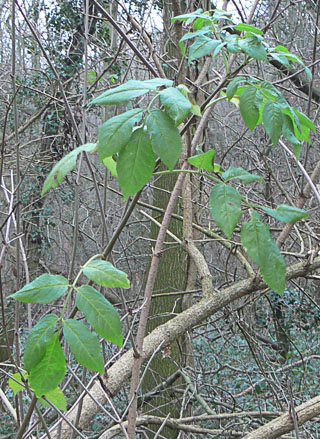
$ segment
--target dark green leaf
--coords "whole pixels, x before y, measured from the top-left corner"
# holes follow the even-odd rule
[[[249,173],[249,172],[239,167],[235,167],[231,166],[222,174],[222,177],[226,180],[224,181],[228,181],[234,178],[238,178],[245,184],[251,183],[251,182],[255,181],[259,181],[263,182],[263,178],[258,175]]]
[[[123,340],[120,319],[117,311],[100,292],[91,286],[87,285],[82,285],[81,287],[77,288],[76,305],[80,311],[84,314],[87,320],[98,334],[106,340],[116,344],[121,347]]]
[[[303,218],[305,218],[309,217],[309,213],[304,210],[294,207],[287,205],[280,205],[274,210],[266,207],[262,207],[263,210],[269,215],[281,222],[293,224]]]
[[[89,262],[84,265],[83,269],[83,273],[91,280],[95,282],[99,285],[104,286],[109,288],[113,288],[117,287],[126,289],[130,288],[130,283],[125,272],[122,271],[115,268],[110,262],[96,259]]]
[[[282,132],[283,120],[283,115],[280,107],[276,102],[268,101],[265,105],[263,111],[263,121],[265,129],[271,140],[274,146],[276,146]]]
[[[246,53],[253,58],[259,60],[268,61],[266,50],[260,40],[255,36],[251,35],[239,40],[239,47]]]
[[[8,296],[17,300],[21,302],[30,303],[50,303],[56,300],[63,295],[66,291],[68,287],[68,280],[64,277],[60,275],[43,274],[30,283],[26,285],[20,290],[12,295]]]
[[[245,78],[240,76],[239,77],[235,77],[228,85],[226,91],[226,93],[228,100],[231,100],[238,88],[240,82],[242,82]]]
[[[56,388],[50,391],[45,395],[47,399],[59,409],[66,412],[67,408],[66,403],[66,399],[63,393],[59,387],[56,387]],[[49,403],[42,398],[39,398],[39,402],[44,405],[50,407],[51,407]]]
[[[66,370],[66,362],[59,340],[59,335],[55,334],[50,341],[46,343],[46,351],[44,356],[40,362],[31,370],[29,377],[29,384],[39,398],[57,387],[65,376]]]
[[[47,314],[33,327],[28,336],[25,348],[24,357],[24,363],[25,369],[29,372],[34,368],[36,364],[40,362],[43,357],[44,357],[46,349],[45,345],[52,337],[54,333],[56,324],[58,320],[58,316],[55,314]]]
[[[151,135],[151,140],[153,151],[157,154],[170,170],[172,170],[181,153],[182,147],[180,134],[173,121],[168,115],[159,109],[156,109],[151,112],[147,118],[147,128]]]
[[[57,163],[54,166],[45,181],[43,187],[41,194],[43,196],[51,187],[56,187],[61,184],[66,174],[75,168],[78,155],[83,151],[91,152],[96,149],[96,144],[90,143],[76,148],[65,156]]]
[[[72,353],[73,353],[77,361],[82,365],[91,370],[93,370],[103,374],[104,370],[104,362],[100,344],[98,339],[82,322],[72,319],[64,320],[63,333]]]
[[[250,86],[245,89],[241,95],[240,100],[240,111],[244,121],[247,126],[250,130],[254,129],[259,119],[259,107],[262,100],[261,95],[259,91],[256,87]]]
[[[159,92],[160,100],[161,103],[164,107],[167,114],[174,120],[176,125],[179,125],[187,116],[192,106],[191,102],[177,89],[172,87],[171,88],[167,88]]]
[[[210,172],[214,172],[215,171],[214,166],[214,159],[215,151],[216,150],[212,149],[208,151],[207,152],[196,155],[189,158],[188,157],[188,162],[199,169],[204,169]]]
[[[221,40],[214,40],[210,38],[203,35],[198,37],[197,37],[193,44],[190,46],[189,51],[189,55],[188,62],[190,63],[192,60],[203,57],[203,56],[207,55],[215,50],[217,46],[221,45]]]
[[[111,118],[101,125],[98,137],[98,156],[100,161],[107,157],[119,152],[128,142],[132,134],[133,125],[140,120],[142,115],[143,110],[138,108],[126,112]]]
[[[143,128],[140,128],[134,131],[127,146],[120,152],[117,163],[118,182],[122,190],[124,199],[131,195],[132,195],[139,191],[150,179],[154,170],[155,164],[155,156],[152,149],[150,138]]]
[[[285,262],[277,246],[270,235],[269,227],[261,222],[258,214],[253,211],[251,221],[242,224],[241,231],[241,243],[251,259],[259,266],[262,277],[269,287],[280,294],[283,293],[285,286],[285,279],[286,269]]]
[[[219,227],[224,232],[228,239],[230,239],[235,228],[241,216],[241,197],[235,188],[231,186],[222,183],[213,187],[210,194],[209,203],[210,212],[212,217]]]

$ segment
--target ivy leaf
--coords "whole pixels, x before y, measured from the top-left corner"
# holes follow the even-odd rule
[[[269,227],[261,222],[258,214],[253,211],[251,221],[242,224],[240,237],[242,245],[249,256],[259,267],[261,272],[262,277],[269,287],[280,294],[283,293],[285,286],[285,279],[286,269],[285,262],[277,246],[270,235]]]
[[[63,411],[67,411],[66,399],[63,393],[59,387],[56,387],[56,388],[50,391],[45,395],[47,399],[59,409]],[[39,398],[39,402],[43,405],[50,407],[51,407],[49,403],[42,398]]]
[[[246,53],[253,58],[258,60],[262,60],[268,62],[268,60],[266,50],[259,39],[255,36],[251,35],[244,38],[240,38],[238,43],[240,48]]]
[[[28,303],[50,303],[56,300],[63,295],[66,291],[68,287],[68,281],[65,277],[60,275],[42,274],[37,278],[30,283],[26,285],[21,289],[17,292],[7,297],[13,298],[21,302]]]
[[[57,332],[47,344],[46,342],[46,349],[45,354],[41,361],[30,371],[29,378],[29,384],[39,398],[57,387],[65,376],[66,370],[66,361],[59,340],[59,336]]]
[[[121,151],[123,147],[127,144],[132,134],[133,125],[140,120],[142,115],[143,109],[137,108],[113,117],[108,120],[101,125],[98,136],[98,156],[100,161]]]
[[[222,231],[224,232],[228,239],[230,239],[235,228],[242,214],[241,207],[241,197],[234,187],[222,183],[213,187],[210,194],[209,203],[209,207],[211,215],[214,220]]]
[[[158,109],[154,109],[149,115],[146,121],[148,130],[151,135],[151,142],[153,150],[162,160],[171,171],[181,154],[182,148],[181,138],[178,130],[175,126],[173,120],[165,113]]]
[[[265,129],[271,140],[274,146],[276,146],[282,132],[283,120],[283,116],[281,108],[277,102],[269,101],[264,105],[263,114],[263,121]]]
[[[189,158],[188,157],[188,162],[199,169],[204,169],[210,172],[215,172],[214,165],[214,159],[215,151],[216,150],[212,149],[208,151],[207,152],[196,155]]]
[[[8,381],[9,386],[13,392],[14,394],[14,396],[20,391],[25,389],[25,387],[21,380],[21,373],[26,380],[28,375],[26,372],[20,372],[22,373],[17,372],[12,375],[12,377]],[[19,382],[19,383],[17,382],[18,380]]]
[[[240,112],[247,127],[252,131],[255,127],[259,119],[259,107],[262,101],[262,97],[259,91],[256,87],[250,86],[245,89],[241,95],[240,100]]]
[[[281,222],[293,224],[301,219],[309,217],[309,213],[307,211],[292,206],[286,205],[280,205],[274,210],[267,207],[262,207],[263,210],[269,215]]]
[[[199,35],[189,49],[189,56],[188,61],[189,65],[194,59],[200,58],[212,52],[222,43],[221,40],[214,40],[204,35]]]
[[[124,199],[131,195],[132,195],[139,191],[150,179],[154,170],[155,164],[155,156],[151,146],[150,139],[142,127],[134,131],[127,146],[120,152],[117,163],[118,182],[122,190]]]
[[[24,357],[24,363],[25,369],[29,372],[39,363],[44,356],[46,349],[45,345],[52,337],[54,333],[56,324],[59,318],[56,314],[47,314],[33,327],[28,336],[25,348]]]
[[[239,178],[245,185],[254,181],[258,181],[263,182],[263,178],[260,176],[256,174],[252,174],[245,170],[243,168],[230,166],[222,175],[226,182],[234,178]]]
[[[83,151],[92,152],[96,149],[96,144],[90,143],[79,146],[65,156],[57,163],[54,166],[50,172],[44,183],[41,194],[43,196],[48,190],[52,188],[57,187],[61,184],[66,174],[75,168],[78,155]]]
[[[93,104],[108,105],[118,104],[123,103],[140,96],[150,91],[156,90],[157,87],[164,85],[171,85],[172,81],[166,79],[160,78],[155,78],[151,80],[142,81],[134,80],[130,80],[123,84],[119,86],[106,91],[96,98],[89,102],[89,105]]]
[[[118,287],[127,289],[130,288],[130,283],[125,272],[119,270],[113,266],[110,262],[96,259],[89,262],[85,264],[83,268],[83,272],[86,277],[91,280],[95,282],[99,285],[104,286],[110,288],[114,288]]]
[[[174,120],[176,125],[178,125],[187,117],[190,110],[192,106],[191,102],[176,88],[171,87],[163,90],[159,92],[160,100],[161,103],[164,107],[167,114]]]
[[[89,369],[103,374],[104,370],[104,362],[100,344],[98,339],[82,322],[72,319],[64,320],[63,333],[72,353],[73,353],[76,359],[80,364]]]
[[[87,285],[82,285],[81,287],[77,288],[76,305],[80,311],[84,314],[87,320],[98,334],[106,340],[116,344],[121,347],[123,342],[121,325],[119,316],[117,311],[101,293],[91,286]]]

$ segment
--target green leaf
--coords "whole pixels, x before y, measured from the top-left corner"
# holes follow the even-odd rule
[[[226,95],[229,101],[230,100],[231,100],[236,92],[238,88],[240,82],[244,81],[245,78],[241,76],[237,77],[235,77],[228,85],[226,91]]]
[[[143,128],[139,128],[134,131],[127,146],[120,152],[117,162],[117,167],[118,181],[122,190],[124,199],[131,195],[132,195],[139,191],[150,179],[154,170],[155,164],[155,156],[152,149],[150,138]]]
[[[164,107],[167,114],[174,120],[176,125],[178,125],[187,117],[190,110],[192,106],[191,102],[176,88],[171,87],[163,90],[159,92],[160,100],[161,103]]]
[[[299,157],[302,146],[301,142],[296,138],[295,133],[295,129],[291,118],[286,114],[283,115],[283,120],[282,133],[292,144],[294,148],[294,152],[297,159],[299,159]]]
[[[91,370],[93,370],[103,374],[104,370],[104,361],[99,340],[82,322],[72,319],[64,320],[63,333],[72,353],[73,353],[77,361],[82,365]]]
[[[192,104],[190,111],[192,113],[200,117],[202,116],[201,112],[201,108],[200,107],[198,104]]]
[[[50,341],[46,343],[46,351],[44,356],[40,362],[30,371],[29,380],[29,384],[39,398],[57,387],[65,376],[66,370],[66,363],[63,351],[60,345],[58,332],[52,338]]]
[[[280,205],[274,210],[267,207],[262,207],[263,210],[269,215],[281,222],[293,224],[303,218],[305,218],[309,217],[309,213],[302,209],[301,209],[287,205]]]
[[[268,61],[266,50],[259,39],[255,36],[251,35],[244,38],[240,38],[238,44],[242,51],[243,51],[253,58],[259,60]]]
[[[63,393],[59,387],[56,387],[56,388],[50,391],[45,395],[47,399],[59,409],[63,411],[67,411],[66,399]],[[50,407],[51,407],[49,403],[42,398],[39,398],[39,402],[43,405]]]
[[[269,101],[264,105],[263,114],[263,121],[265,129],[271,140],[274,146],[276,146],[282,132],[283,120],[283,115],[280,106],[275,102]]]
[[[65,156],[57,163],[54,166],[45,181],[41,193],[42,197],[50,188],[58,187],[59,184],[61,184],[66,174],[75,168],[78,155],[83,151],[92,152],[96,149],[96,144],[90,143],[79,146]]]
[[[283,55],[277,53],[271,52],[270,54],[272,57],[273,58],[279,62],[283,65],[289,70],[291,67],[291,66],[287,57]]]
[[[153,151],[157,154],[170,170],[172,170],[182,151],[182,146],[180,134],[173,121],[168,115],[159,109],[154,109],[149,115],[146,121],[148,130],[151,135],[151,140]]]
[[[123,342],[122,332],[120,320],[117,310],[113,307],[103,295],[90,285],[82,285],[81,287],[77,288],[76,305],[80,311],[84,314],[87,320],[98,334],[106,340],[116,344],[121,347]]]
[[[13,298],[21,302],[28,303],[50,303],[56,300],[63,295],[66,291],[68,287],[68,281],[65,277],[60,275],[42,274],[37,278],[30,283],[26,285],[21,289],[17,292],[7,297]]]
[[[189,158],[188,157],[188,162],[199,169],[204,169],[210,172],[214,172],[215,171],[214,166],[214,159],[215,151],[216,150],[212,149],[208,151],[207,152],[196,155]]]
[[[262,97],[259,91],[256,87],[250,86],[245,89],[241,95],[240,100],[240,112],[246,125],[250,130],[254,129],[259,119],[259,106],[262,101]]]
[[[244,23],[240,23],[238,24],[233,28],[240,31],[251,32],[255,34],[263,35],[263,32],[259,29],[251,25],[249,25]]]
[[[22,373],[16,372],[18,373],[14,373],[12,376],[8,381],[9,386],[13,392],[14,394],[14,396],[20,391],[25,389],[25,387],[21,380],[21,373],[26,380],[28,376],[26,372],[20,372]],[[15,380],[19,381],[19,383],[15,381]]]
[[[132,134],[133,125],[141,119],[143,109],[137,108],[126,112],[111,118],[101,125],[98,136],[98,156],[100,161],[105,158],[121,151],[123,147],[127,144]]]
[[[241,52],[241,49],[239,45],[240,38],[239,35],[228,35],[225,39],[225,40],[227,43],[227,49],[232,53],[237,53]]]
[[[195,59],[200,58],[212,52],[221,44],[221,40],[213,40],[210,38],[203,35],[198,37],[197,37],[193,44],[190,46],[189,50],[189,54],[188,63]]]
[[[180,38],[180,42],[182,42],[186,40],[194,38],[198,36],[208,34],[206,33],[210,33],[213,31],[208,27],[206,28],[202,28],[202,29],[195,32],[189,32],[183,35],[181,39]]]
[[[123,103],[140,96],[146,93],[151,90],[156,90],[156,88],[162,85],[171,85],[172,81],[166,79],[160,78],[155,78],[151,80],[142,81],[134,80],[130,80],[123,84],[119,86],[106,91],[96,98],[89,102],[89,104],[111,105]]]
[[[239,178],[245,185],[254,181],[258,181],[263,182],[263,178],[260,176],[256,174],[252,174],[245,170],[243,168],[230,166],[222,175],[226,182],[234,178]]]
[[[111,157],[107,157],[102,160],[104,165],[110,172],[112,176],[116,178],[118,177],[116,169],[116,161]]]
[[[280,294],[283,293],[285,286],[285,279],[286,269],[285,262],[277,246],[270,235],[269,227],[261,222],[258,214],[253,211],[251,221],[242,224],[240,237],[242,244],[251,259],[259,266],[262,277],[269,287]]]
[[[125,272],[122,271],[115,268],[110,262],[96,259],[89,262],[85,264],[83,268],[83,272],[86,277],[91,280],[95,282],[99,285],[104,286],[110,288],[114,288],[118,287],[127,289],[130,288],[130,283]]]
[[[230,239],[235,228],[242,214],[241,209],[241,197],[235,188],[231,186],[222,183],[213,187],[210,194],[209,203],[209,207],[211,215],[214,220],[223,232],[224,232],[228,239]]]
[[[298,117],[301,124],[301,125],[305,126],[314,132],[314,134],[316,134],[316,130],[315,126],[311,120],[304,114],[299,111],[295,108],[293,106],[293,110]]]
[[[59,318],[56,314],[47,314],[33,327],[28,336],[25,348],[24,355],[24,363],[25,369],[29,372],[39,363],[44,356],[46,349],[45,345],[52,337],[54,333],[56,324]]]

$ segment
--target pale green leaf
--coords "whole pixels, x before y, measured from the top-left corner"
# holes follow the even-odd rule
[[[279,205],[275,210],[267,207],[262,207],[263,210],[269,215],[281,222],[293,224],[301,219],[309,217],[309,213],[307,211],[292,206],[286,205]]]
[[[22,373],[16,372],[18,373],[14,373],[12,376],[8,381],[9,386],[13,392],[14,394],[14,396],[20,391],[25,389],[25,387],[23,383],[22,384],[21,374],[26,380],[28,376],[26,372],[20,372]]]
[[[241,230],[241,243],[251,259],[259,266],[262,277],[269,287],[280,294],[283,293],[285,286],[285,279],[286,269],[285,262],[277,246],[270,235],[269,227],[261,222],[259,215],[255,212],[253,212],[250,222],[243,223]]]
[[[143,109],[137,108],[113,117],[102,124],[99,130],[98,139],[98,156],[100,161],[107,157],[117,153],[121,151],[123,147],[127,144],[132,134],[133,125],[141,119]]]
[[[222,175],[222,177],[226,180],[224,181],[228,181],[235,178],[239,178],[245,185],[254,181],[258,181],[263,182],[263,178],[260,176],[256,174],[252,174],[242,168],[238,167],[230,166]]]
[[[21,302],[28,303],[50,303],[56,300],[63,295],[66,291],[68,287],[68,280],[64,276],[58,275],[47,274],[43,274],[25,286],[17,292],[7,297],[13,298]]]
[[[89,262],[87,262],[83,268],[83,272],[86,277],[99,285],[104,286],[109,288],[113,288],[117,287],[126,289],[130,288],[130,283],[126,273],[122,271],[115,268],[110,262],[96,259]]]
[[[173,121],[168,115],[159,109],[156,109],[151,112],[147,118],[147,125],[148,131],[151,135],[152,149],[161,159],[166,166],[171,170],[172,170],[182,151],[182,146],[180,134]]]
[[[263,32],[259,29],[251,25],[250,25],[244,23],[240,23],[235,26],[234,25],[234,29],[241,31],[247,32],[251,32],[255,34],[263,35]]]
[[[39,363],[44,356],[46,349],[45,344],[51,339],[53,335],[55,330],[56,324],[59,318],[56,314],[47,314],[33,327],[28,336],[27,341],[25,346],[24,357],[24,363],[25,369],[29,372]]]
[[[192,106],[191,102],[176,88],[171,87],[163,90],[159,92],[160,100],[161,103],[164,107],[167,114],[174,120],[176,125],[178,125],[187,117],[190,110]]]
[[[210,194],[209,203],[209,207],[211,215],[214,220],[222,231],[224,232],[228,239],[230,239],[234,230],[240,219],[242,213],[241,208],[241,197],[234,187],[222,183],[213,187]]]
[[[150,138],[143,128],[139,128],[134,131],[127,146],[120,152],[117,162],[117,167],[118,181],[123,193],[124,200],[131,195],[132,195],[139,191],[150,179],[154,170],[155,164],[155,156],[151,146]]]
[[[50,188],[57,187],[61,184],[66,174],[75,168],[78,155],[83,151],[92,152],[96,149],[96,144],[89,143],[80,146],[76,148],[65,156],[57,163],[53,167],[46,179],[43,186],[41,194],[43,196]]]
[[[87,285],[82,285],[81,287],[77,288],[76,305],[81,312],[85,315],[86,319],[92,326],[97,333],[106,340],[116,344],[121,347],[123,341],[121,325],[119,315],[117,311],[100,292],[91,286]]]
[[[45,396],[47,399],[59,409],[63,411],[67,411],[66,399],[63,393],[59,387],[56,387],[56,388],[48,392]],[[52,406],[46,401],[42,398],[39,398],[39,402],[43,405],[50,407]]]
[[[102,160],[105,166],[110,172],[113,177],[117,178],[118,176],[117,177],[116,165],[116,161],[111,157],[107,157]]]
[[[59,340],[59,335],[55,334],[50,341],[46,343],[46,349],[45,354],[41,361],[30,371],[29,378],[29,384],[39,398],[57,387],[65,376],[66,370],[66,361]]]
[[[189,158],[188,157],[188,162],[199,169],[204,169],[210,172],[214,172],[214,159],[215,151],[216,150],[212,149],[208,151],[207,152],[196,155]]]
[[[80,364],[89,369],[103,374],[104,370],[104,362],[100,344],[98,339],[82,322],[72,319],[64,320],[63,331],[64,336],[70,348],[76,359]]]

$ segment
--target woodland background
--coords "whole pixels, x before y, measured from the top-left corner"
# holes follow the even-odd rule
[[[215,90],[224,74],[224,58],[205,57],[187,64],[180,51],[179,40],[189,29],[187,25],[171,21],[171,17],[198,9],[209,10],[217,6],[206,1],[144,1],[30,0],[11,2],[3,0],[0,5],[0,132],[0,232],[0,286],[2,322],[0,337],[0,371],[1,397],[0,438],[95,438],[128,437],[126,426],[133,355],[131,350],[144,303],[143,294],[155,244],[176,176],[154,177],[141,192],[124,202],[117,181],[95,155],[83,156],[62,185],[41,197],[42,185],[52,166],[81,143],[96,142],[99,125],[127,106],[88,106],[87,102],[106,90],[131,79],[142,80],[164,75],[178,84],[184,83],[199,106]],[[224,101],[214,107],[197,143],[201,151],[216,150],[215,161],[223,167],[240,166],[264,178],[265,183],[256,182],[250,186],[233,183],[252,202],[271,207],[284,203],[306,209],[310,217],[290,227],[263,215],[290,268],[284,296],[278,295],[260,281],[251,283],[258,270],[245,256],[239,244],[239,228],[228,241],[210,216],[207,202],[212,182],[205,178],[192,177],[180,194],[164,245],[152,297],[142,369],[137,397],[136,437],[145,438],[305,438],[320,438],[319,358],[320,294],[318,249],[320,233],[320,212],[318,203],[296,163],[279,147],[274,149],[262,126],[251,132],[245,125],[236,106]],[[131,290],[102,289],[104,295],[120,312],[125,343],[122,348],[104,342],[105,376],[100,378],[78,365],[69,353],[68,371],[62,386],[69,409],[75,403],[72,415],[41,405],[34,409],[30,395],[20,392],[14,396],[7,380],[22,364],[23,349],[29,331],[44,314],[62,308],[59,302],[45,306],[20,304],[6,297],[46,271],[73,279],[79,267],[96,253],[104,253],[115,266],[129,275]],[[287,70],[276,63],[254,62],[240,73],[266,79],[277,86],[289,102],[309,117],[319,131],[320,76],[319,71],[319,3],[308,0],[258,0],[254,2],[234,0],[217,5],[233,13],[234,22],[250,22],[264,31],[266,41],[274,45],[281,44],[300,57],[313,73],[313,81],[308,81],[302,69]],[[299,159],[318,188],[320,171],[319,137],[312,133],[310,145],[304,145]],[[190,239],[202,256],[211,276],[212,296],[203,298],[203,276],[185,244]],[[202,119],[195,116],[185,136],[191,140]]]

